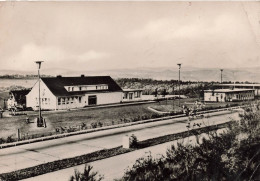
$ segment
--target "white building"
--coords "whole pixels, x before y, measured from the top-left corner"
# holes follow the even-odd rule
[[[253,100],[254,98],[254,89],[217,89],[213,90],[205,90],[204,93],[204,101],[211,102],[227,102],[240,101]]]
[[[136,101],[141,101],[142,99],[142,89],[123,89],[123,94],[124,92],[123,96],[123,100],[122,100],[123,102]]]
[[[64,109],[79,108],[87,106],[118,103],[122,101],[123,92],[119,85],[109,76],[90,76],[86,77],[83,75],[80,77],[63,77],[59,76],[50,78],[40,78],[40,87],[41,109],[46,110],[53,110]],[[31,107],[35,110],[37,110],[39,106],[39,83],[38,80],[29,93],[26,98],[27,107]]]
[[[242,84],[219,84],[215,85],[219,88],[230,89],[232,88],[237,89],[254,89],[255,95],[256,96],[260,96],[260,84],[244,84],[240,83]]]

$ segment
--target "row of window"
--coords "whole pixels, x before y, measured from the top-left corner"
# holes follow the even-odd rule
[[[50,105],[50,98],[41,98],[41,105]],[[38,98],[36,98],[36,105],[39,105]]]
[[[131,91],[129,94],[129,92],[125,92],[123,98],[124,99],[132,99],[133,98],[133,94],[134,94],[135,99],[136,98],[140,98],[141,96],[141,92],[139,91],[133,93]]]
[[[240,94],[235,96],[237,97],[235,98],[239,99],[252,98],[254,97],[254,94]]]
[[[81,103],[82,101],[82,97],[80,97],[74,96],[76,97],[70,97],[62,98],[58,98],[58,105],[64,105],[68,104]]]
[[[94,90],[104,90],[108,89],[108,85],[94,85],[92,86],[71,86],[67,87],[68,92],[79,91]]]

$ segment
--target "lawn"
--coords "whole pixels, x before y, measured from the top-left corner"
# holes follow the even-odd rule
[[[153,105],[150,107],[158,111],[167,112],[178,111],[182,110],[182,106],[184,105],[188,107],[189,108],[194,108],[195,104],[194,103],[199,99],[193,98],[189,98],[187,99],[181,99],[180,102],[180,108],[178,105],[178,100],[174,100],[174,102],[171,100],[165,101],[161,101],[160,104],[154,105]],[[237,105],[241,105],[247,102],[240,102],[215,102],[207,103],[207,101],[204,105],[204,108],[217,108]]]
[[[0,137],[6,138],[8,136],[13,136],[14,138],[18,137],[16,135],[18,129],[20,129],[22,135],[33,134],[40,134],[48,132],[55,132],[55,128],[66,127],[75,127],[80,125],[84,122],[89,128],[92,122],[100,122],[104,125],[111,125],[113,120],[114,124],[121,123],[121,119],[128,119],[140,116],[146,115],[150,116],[155,113],[150,111],[147,107],[155,103],[149,104],[133,105],[116,107],[104,108],[91,109],[77,110],[65,111],[49,112],[43,112],[43,116],[46,120],[47,128],[37,128],[34,119],[38,116],[37,112],[29,112],[28,115],[17,116],[9,117],[5,117],[0,120],[1,127],[0,128]],[[32,123],[26,124],[26,118],[27,116]]]

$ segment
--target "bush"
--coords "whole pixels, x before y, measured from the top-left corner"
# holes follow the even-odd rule
[[[10,143],[15,141],[16,140],[11,137],[13,136],[8,136],[6,140],[6,143]]]
[[[197,140],[198,145],[184,145],[180,143],[176,147],[174,146],[167,150],[166,157],[163,156],[159,158],[155,159],[150,155],[144,158],[138,159],[134,165],[126,171],[122,180],[192,180],[258,180],[260,177],[260,128],[260,111],[253,112],[253,109],[245,109],[245,114],[241,115],[241,119],[238,124],[237,122],[233,122],[225,132],[219,135],[214,132],[209,132],[207,140],[204,138],[201,143]],[[191,131],[190,133],[197,134],[201,133]]]
[[[138,144],[138,142],[137,138],[133,133],[129,138],[130,148],[136,148]]]
[[[98,172],[93,172],[92,170],[93,168],[94,167],[87,164],[85,164],[85,167],[83,172],[81,173],[76,169],[75,169],[73,177],[72,175],[69,180],[72,181],[100,181],[104,179],[104,177],[100,175],[98,175]]]

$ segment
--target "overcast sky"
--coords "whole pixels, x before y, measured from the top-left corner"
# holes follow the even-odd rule
[[[187,66],[211,68],[235,68],[260,66],[260,2],[134,2],[0,2],[0,69],[23,70],[36,70],[35,60],[44,60],[43,69],[56,68],[78,70],[95,70],[146,67],[176,67],[176,63],[180,62]]]

